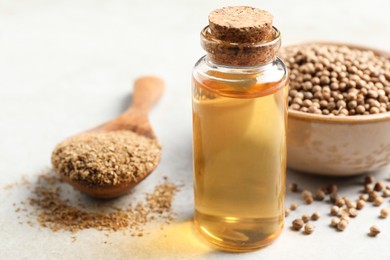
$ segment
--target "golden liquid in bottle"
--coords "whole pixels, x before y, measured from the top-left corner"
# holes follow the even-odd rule
[[[282,82],[269,83],[265,85],[254,83],[253,79],[233,81],[228,81],[215,79],[202,81],[194,78],[193,85],[193,123],[195,214],[195,224],[197,228],[207,240],[225,250],[234,252],[249,251],[268,245],[279,235],[284,223],[284,210],[286,155],[286,103],[287,87],[281,86]]]

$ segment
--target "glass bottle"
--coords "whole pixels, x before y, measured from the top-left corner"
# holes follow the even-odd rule
[[[286,138],[288,81],[287,70],[283,62],[275,55],[281,44],[281,34],[276,28],[272,26],[272,37],[265,41],[254,43],[239,43],[222,41],[213,34],[208,25],[201,33],[201,43],[207,54],[198,61],[193,69],[192,88],[193,120],[194,191],[195,195],[195,226],[206,239],[221,249],[234,252],[250,251],[270,244],[281,232],[284,222],[284,209],[286,158]]]

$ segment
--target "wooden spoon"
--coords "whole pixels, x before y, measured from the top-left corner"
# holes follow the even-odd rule
[[[146,76],[137,79],[134,84],[133,99],[132,105],[122,114],[116,118],[90,130],[86,131],[87,133],[116,131],[123,130],[129,130],[134,132],[137,134],[157,141],[157,137],[152,129],[148,119],[148,112],[161,96],[164,90],[164,82],[159,78],[151,76]],[[121,183],[114,185],[92,185],[84,181],[73,180],[64,174],[59,173],[62,179],[64,180],[80,191],[96,198],[105,198],[105,199],[117,197],[124,194],[148,176],[155,168],[155,167],[145,175],[136,178],[138,179],[129,182]]]

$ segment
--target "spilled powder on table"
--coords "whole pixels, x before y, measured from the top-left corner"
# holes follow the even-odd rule
[[[69,187],[68,184],[62,182],[60,178],[51,170],[47,170],[38,175],[35,181],[30,181],[23,177],[21,183],[6,185],[3,189],[10,189],[19,186],[25,187],[29,192],[27,198],[19,203],[13,203],[16,213],[26,215],[28,220],[24,222],[32,226],[38,224],[40,227],[47,228],[55,232],[61,230],[73,233],[72,238],[75,239],[75,234],[79,231],[91,228],[105,232],[107,236],[110,232],[121,231],[132,236],[143,236],[145,233],[144,229],[147,224],[153,222],[161,223],[163,225],[171,223],[175,216],[172,210],[172,203],[175,195],[179,190],[179,186],[173,183],[169,182],[166,176],[162,183],[155,186],[153,191],[145,194],[145,200],[119,207],[115,200],[104,201],[87,198],[83,195]],[[75,199],[66,198],[66,192],[77,195]],[[24,224],[20,220],[19,224]],[[133,195],[129,194],[124,197]]]

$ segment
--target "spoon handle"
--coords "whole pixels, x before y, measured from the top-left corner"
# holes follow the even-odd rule
[[[90,130],[91,131],[108,131],[129,130],[152,139],[156,139],[154,132],[150,125],[148,118],[148,112],[161,96],[164,90],[164,82],[159,78],[152,76],[144,76],[136,80],[134,84],[133,99],[132,104],[125,112],[114,119]]]
[[[160,78],[152,76],[145,76],[137,79],[134,84],[133,99],[132,104],[127,111],[128,112],[136,110],[138,113],[142,113],[147,114],[152,107],[158,100],[162,95],[164,91],[164,82]]]

